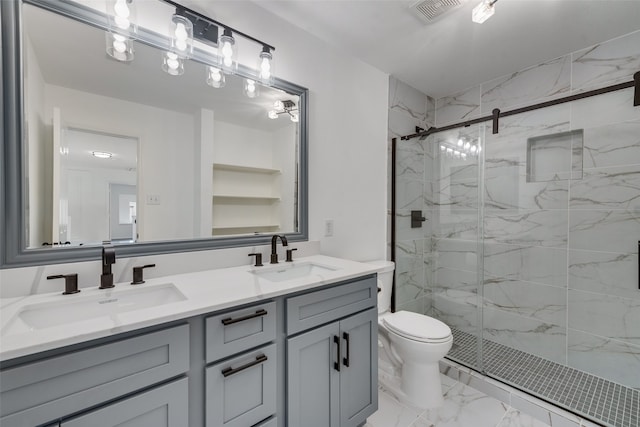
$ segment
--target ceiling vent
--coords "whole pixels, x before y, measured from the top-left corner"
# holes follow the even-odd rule
[[[432,23],[451,11],[457,8],[462,4],[460,0],[421,0],[411,6],[413,13],[426,23]]]

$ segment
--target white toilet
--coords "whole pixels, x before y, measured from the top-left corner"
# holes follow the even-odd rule
[[[390,312],[393,279],[394,263],[389,261],[377,261],[368,263],[377,267],[379,292],[378,293],[379,352],[380,380],[383,385],[397,393],[399,398],[414,406],[422,408],[430,408],[442,405],[443,401],[439,368],[439,362],[452,347],[453,339],[450,328],[439,320],[423,315],[406,311]],[[401,369],[400,385],[394,384],[394,374]]]

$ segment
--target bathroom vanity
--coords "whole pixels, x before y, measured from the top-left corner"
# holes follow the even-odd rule
[[[76,295],[37,295],[20,299],[2,300],[2,358],[0,376],[0,424],[4,426],[107,426],[123,424],[130,426],[270,426],[360,426],[377,408],[377,278],[371,265],[315,255],[292,263],[261,267],[238,267],[153,279],[138,287],[120,283],[112,290],[85,289]],[[90,307],[96,304],[101,307],[111,304],[139,305],[138,310],[111,309],[104,312]],[[66,312],[82,317],[79,321],[52,318]],[[154,306],[142,301],[155,299]]]

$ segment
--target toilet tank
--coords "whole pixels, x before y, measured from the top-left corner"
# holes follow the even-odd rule
[[[389,311],[391,307],[391,298],[393,283],[393,278],[395,263],[391,261],[377,260],[379,261],[371,261],[366,263],[375,267],[378,275],[378,281],[377,285],[380,290],[378,293],[378,313],[383,313]]]

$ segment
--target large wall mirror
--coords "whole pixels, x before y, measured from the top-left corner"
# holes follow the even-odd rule
[[[4,209],[2,267],[76,261],[96,257],[103,243],[114,244],[119,255],[136,255],[264,244],[273,233],[286,234],[291,241],[307,239],[307,89],[275,78],[272,85],[246,86],[253,69],[240,65],[235,74],[224,74],[224,86],[218,88],[220,75],[212,75],[210,66],[217,63],[215,46],[195,40],[193,53],[180,64],[180,72],[167,72],[166,46],[171,39],[155,29],[167,26],[177,6],[161,0],[137,2],[138,35],[132,42],[133,60],[122,61],[107,54],[111,36],[106,12],[101,11],[100,2],[26,0],[22,2],[1,2],[3,61],[3,199]]]

